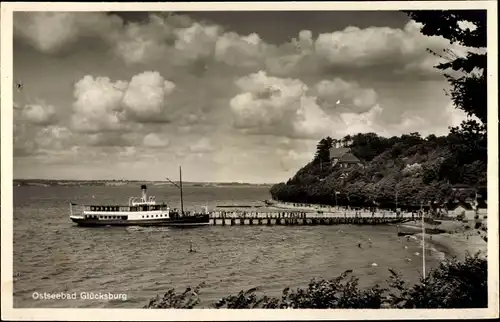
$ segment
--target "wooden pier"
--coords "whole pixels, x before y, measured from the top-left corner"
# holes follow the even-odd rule
[[[295,212],[215,212],[210,214],[210,224],[220,226],[249,225],[339,225],[343,224],[366,225],[388,224],[393,223],[400,223],[412,220],[418,220],[418,216],[406,217],[402,216],[398,216],[394,213],[385,214],[377,213],[372,214],[368,213],[317,213]]]

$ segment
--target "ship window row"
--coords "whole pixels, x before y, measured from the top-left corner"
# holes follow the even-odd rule
[[[104,216],[90,215],[86,215],[85,218],[88,219],[117,219],[126,220],[127,218],[127,216]]]
[[[161,214],[159,215],[142,215],[142,218],[162,218],[166,216],[162,214]]]
[[[130,207],[130,211],[153,211],[162,210],[166,210],[167,207],[166,206],[158,205],[143,205],[139,206],[134,206]]]
[[[168,206],[162,205],[142,205],[138,206],[90,206],[90,211],[107,211],[114,212],[145,211],[151,211],[166,210]]]
[[[92,211],[124,211],[124,210],[129,207],[111,206],[91,206],[90,209]]]

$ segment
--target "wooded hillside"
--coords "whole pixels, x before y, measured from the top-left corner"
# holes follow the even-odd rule
[[[318,143],[316,155],[287,182],[274,185],[271,189],[272,199],[294,202],[348,205],[362,207],[378,206],[385,208],[394,208],[398,198],[398,207],[418,208],[423,201],[425,206],[431,202],[441,203],[451,199],[465,199],[477,188],[486,197],[485,189],[487,177],[487,139],[485,126],[473,120],[463,121],[461,126],[452,128],[447,136],[439,136],[431,135],[424,138],[418,133],[412,133],[398,137],[385,138],[373,133],[360,134],[345,137],[341,140],[344,146],[350,147],[352,153],[361,160],[364,166],[345,169],[330,165],[328,149],[336,142],[331,138],[325,138]],[[468,186],[473,188],[467,191],[452,189],[458,185]]]

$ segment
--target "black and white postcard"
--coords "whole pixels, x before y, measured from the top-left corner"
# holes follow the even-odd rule
[[[1,107],[2,225],[2,319],[27,320],[197,320],[378,319],[498,317],[498,178],[497,1],[407,1],[339,2],[210,3],[2,3]]]

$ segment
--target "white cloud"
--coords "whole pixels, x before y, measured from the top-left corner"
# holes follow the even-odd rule
[[[27,40],[36,48],[40,51],[46,53],[54,53],[68,46],[77,42],[83,37],[87,37],[91,36],[98,37],[104,34],[117,30],[121,27],[122,23],[121,19],[116,16],[107,15],[104,13],[88,12],[84,13],[68,12],[14,12],[14,34]]]
[[[37,104],[29,104],[25,106],[22,110],[21,115],[30,123],[38,125],[49,125],[54,123],[57,121],[56,112],[54,106],[43,103]]]
[[[43,152],[50,151],[66,150],[75,144],[75,138],[72,132],[64,126],[54,125],[49,125],[46,127],[34,127],[25,122],[14,122],[13,135],[14,156],[24,156],[35,155]]]
[[[129,131],[138,126],[130,122],[163,122],[167,121],[165,97],[171,94],[175,88],[175,84],[165,79],[157,72],[148,71],[134,76],[130,82],[122,81],[112,82],[108,77],[98,77],[86,76],[76,83],[74,95],[76,99],[73,105],[72,125],[76,131],[94,133],[102,131]]]
[[[125,148],[118,153],[118,157],[124,157],[126,158],[131,157],[136,155],[137,151],[137,149],[136,148],[132,146],[127,146],[129,147],[123,147]]]
[[[207,153],[215,151],[215,149],[210,139],[206,138],[202,138],[193,144],[189,146],[189,150],[194,153]]]
[[[355,27],[348,27],[341,31],[320,34],[315,42],[316,53],[330,64],[340,66],[365,67],[378,65],[387,66],[394,66],[398,69],[405,69],[409,63],[432,72],[436,58],[427,52],[427,48],[437,50],[450,47],[449,41],[441,37],[427,37],[420,33],[420,25],[411,20],[403,29],[397,29],[386,27],[371,27],[363,29]]]
[[[399,136],[405,133],[418,132],[425,136],[430,134],[441,135],[445,135],[449,132],[448,127],[457,126],[464,120],[468,118],[464,112],[455,108],[451,102],[447,105],[442,107],[435,108],[430,112],[426,109],[419,110],[401,111],[401,121],[396,123],[389,123],[384,120],[383,109],[377,105],[367,112],[359,114],[353,113],[341,113],[340,118],[345,125],[345,129],[342,133],[343,135],[370,132],[374,132],[382,136],[389,137],[395,135]]]
[[[123,130],[125,126],[123,122],[125,117],[121,102],[123,98],[123,94],[129,83],[122,81],[112,82],[108,77],[98,77],[86,76],[76,83],[74,93],[76,100],[73,105],[72,127],[77,131],[94,133],[102,131],[112,131]]]
[[[363,29],[352,26],[333,32],[320,34],[314,40],[311,31],[303,30],[289,42],[278,46],[264,42],[258,34],[254,33],[244,36],[231,32],[223,32],[222,27],[214,24],[196,22],[185,16],[175,14],[167,19],[164,14],[150,14],[148,21],[140,23],[132,22],[124,23],[119,16],[100,13],[88,13],[35,12],[31,13],[16,13],[14,25],[16,36],[27,40],[40,51],[47,53],[54,53],[71,45],[86,37],[100,37],[116,55],[120,57],[128,64],[143,64],[149,61],[163,61],[166,56],[172,65],[187,64],[200,60],[213,60],[237,67],[260,69],[264,66],[281,75],[296,70],[309,70],[320,66],[336,66],[346,68],[360,68],[372,66],[382,66],[388,68],[388,72],[428,74],[433,75],[440,74],[432,67],[441,59],[427,52],[427,48],[440,52],[445,48],[453,48],[460,51],[461,47],[457,45],[450,45],[448,40],[441,37],[428,37],[420,33],[421,25],[413,21],[408,22],[402,29],[385,27],[371,27]],[[466,28],[474,26],[465,22],[460,25]]]
[[[135,143],[134,138],[128,137],[126,134],[128,133],[118,132],[103,132],[99,133],[79,133],[80,135],[79,137],[82,144],[98,147],[118,147],[129,146]]]
[[[368,111],[377,104],[377,93],[372,88],[362,88],[357,82],[347,82],[339,78],[335,78],[333,81],[323,80],[316,84],[314,89],[318,97],[322,103],[321,105],[326,108],[338,109],[359,113]]]
[[[175,40],[174,28],[166,23],[162,18],[156,15],[151,15],[148,24],[131,23],[124,25],[122,29],[118,29],[102,35],[107,41],[116,55],[122,58],[126,64],[139,64],[151,59],[162,58],[170,50],[166,42]]]
[[[247,36],[241,36],[233,32],[225,33],[218,38],[215,49],[215,59],[218,61],[223,62],[231,66],[240,67],[258,67],[263,64],[265,55],[266,45],[261,39],[258,34],[254,33]]]
[[[296,46],[296,49],[303,53],[311,53],[314,49],[314,41],[312,36],[312,32],[308,30],[303,30],[299,32],[298,39],[293,39],[292,43]]]
[[[71,131],[67,128],[63,126],[50,126],[45,128],[44,128],[38,132],[34,139],[39,148],[45,149],[56,150],[62,150],[70,146],[74,143],[73,140],[73,135]]]
[[[448,129],[443,126],[452,127],[458,126],[464,121],[468,119],[473,119],[480,123],[481,123],[477,117],[473,116],[468,116],[463,110],[457,109],[453,103],[449,103],[446,107],[439,110],[435,112],[434,117],[430,119],[426,117],[420,125],[420,128],[425,128],[427,134],[445,135],[448,133]]]
[[[388,132],[385,130],[383,126],[378,126],[380,125],[380,121],[379,117],[382,112],[382,108],[378,105],[374,105],[371,109],[362,113],[345,112],[338,115],[340,121],[338,125],[339,132],[336,132],[342,136],[349,134],[353,134],[369,132],[374,132],[378,133],[382,135],[387,135]]]
[[[334,132],[333,123],[329,115],[318,106],[315,97],[302,96],[300,100],[300,107],[296,112],[296,117],[294,121],[294,129],[297,137],[302,138],[321,138],[319,137],[330,135]]]
[[[230,106],[234,116],[234,126],[249,133],[260,134],[271,134],[296,138],[319,138],[329,135],[337,135],[350,132],[354,128],[360,129],[374,122],[373,118],[380,113],[381,108],[377,104],[377,94],[373,89],[363,88],[355,82],[347,82],[337,78],[332,81],[325,80],[319,82],[311,88],[298,79],[270,77],[263,71],[238,79],[237,86],[243,91],[230,101]],[[340,107],[334,105],[339,99],[342,103]]]
[[[268,76],[264,71],[238,79],[237,84],[242,92],[234,97],[229,103],[234,117],[234,126],[249,134],[268,134],[293,138],[308,138],[317,139],[330,135],[334,137],[340,137],[350,134],[373,132],[383,135],[389,136],[418,131],[426,135],[432,133],[446,133],[448,126],[458,125],[465,117],[465,113],[455,109],[451,105],[440,107],[430,100],[433,106],[427,106],[428,102],[422,101],[422,105],[411,104],[412,110],[404,109],[405,105],[397,106],[399,110],[385,110],[383,105],[378,102],[378,95],[373,88],[364,88],[355,82],[348,82],[338,78],[332,81],[326,80],[320,81],[310,88],[299,80],[295,79],[285,79]],[[387,118],[388,113],[391,115],[397,113],[399,122],[394,122]]]
[[[187,16],[176,15],[168,17],[168,20],[163,14],[151,14],[148,21],[144,23],[128,23],[121,29],[109,34],[103,36],[116,55],[120,57],[128,64],[141,64],[153,61],[163,61],[167,56],[171,64],[177,65],[188,64],[194,61],[212,56],[213,54],[216,42],[221,30],[219,26],[203,24],[191,21]]]
[[[195,60],[212,56],[215,49],[215,45],[220,32],[220,27],[214,25],[210,26],[206,26],[199,23],[195,23],[188,28],[180,28],[175,31],[177,38],[175,42],[174,48],[183,54],[179,56],[185,59]]]
[[[51,54],[68,49],[83,38],[101,38],[115,54],[128,64],[141,64],[151,60],[162,59],[167,55],[178,63],[188,63],[195,59],[213,54],[215,44],[221,28],[214,25],[208,26],[191,21],[187,16],[175,16],[167,18],[160,13],[150,15],[148,21],[143,23],[130,22],[125,24],[119,16],[104,13],[84,12],[19,12],[14,15],[14,31],[16,37],[24,39],[41,52]]]
[[[440,54],[446,48],[451,50],[458,55],[463,55],[469,50],[456,44],[451,45],[446,38],[435,36],[431,37],[422,35],[420,31],[422,25],[410,20],[402,29],[385,27],[371,27],[363,29],[352,26],[329,33],[321,33],[313,40],[311,32],[306,30],[299,32],[298,38],[294,38],[290,43],[284,44],[278,49],[271,47],[263,54],[266,60],[266,67],[275,74],[288,75],[293,72],[309,73],[313,71],[318,72],[329,68],[352,69],[372,68],[376,67],[385,69],[388,74],[433,77],[442,77],[442,72],[433,67],[445,59],[428,52],[428,49]]]
[[[137,75],[132,78],[124,95],[123,100],[124,107],[129,114],[131,118],[140,122],[155,122],[162,121],[165,117],[164,113],[166,108],[165,101],[165,97],[171,94],[175,88],[175,84],[163,78],[158,72],[144,72],[144,73]]]
[[[230,105],[234,118],[234,127],[243,129],[250,133],[283,135],[293,137],[299,137],[319,134],[316,130],[324,130],[323,125],[319,128],[315,127],[320,120],[322,114],[314,99],[306,96],[308,88],[304,83],[296,79],[287,79],[268,76],[265,72],[261,71],[238,79],[236,83],[242,92],[231,99]]]
[[[21,156],[26,156],[32,154],[37,149],[36,144],[34,141],[34,136],[30,134],[29,128],[33,128],[26,123],[14,122],[13,127],[13,153],[14,157]]]
[[[156,148],[162,148],[167,147],[170,143],[168,139],[164,138],[160,138],[157,134],[153,133],[149,133],[144,137],[143,141],[143,145],[147,147]]]

